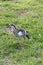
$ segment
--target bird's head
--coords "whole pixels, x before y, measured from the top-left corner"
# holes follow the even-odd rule
[[[16,25],[14,24],[8,24],[7,29],[8,27],[10,31],[11,29],[12,33],[16,28]]]
[[[16,28],[16,25],[14,24],[9,24],[9,26]]]

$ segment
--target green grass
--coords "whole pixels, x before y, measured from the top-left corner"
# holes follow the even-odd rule
[[[1,0],[0,3],[0,65],[43,65],[43,0],[13,0],[9,1],[5,0],[7,1]],[[26,38],[24,43],[21,43],[24,41],[23,38],[19,38],[19,39],[12,34],[10,34],[7,32],[6,31],[6,25],[10,23],[14,23],[18,26],[16,27],[21,27],[25,29],[29,32],[30,39],[29,40],[27,39]]]

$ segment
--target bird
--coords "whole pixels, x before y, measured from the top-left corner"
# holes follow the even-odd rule
[[[13,34],[17,37],[23,37],[25,39],[26,38],[30,39],[29,34],[28,36],[28,31],[27,31],[22,28],[17,28],[15,24],[12,23],[8,25],[8,28],[11,30],[9,31],[14,33]]]

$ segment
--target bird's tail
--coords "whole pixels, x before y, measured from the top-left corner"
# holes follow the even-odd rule
[[[27,35],[25,36],[29,39],[31,38]]]
[[[29,40],[30,38],[28,34],[28,31],[26,31],[26,36]]]

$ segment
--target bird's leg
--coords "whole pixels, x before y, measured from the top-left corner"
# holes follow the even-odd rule
[[[17,45],[19,42],[20,44],[19,38],[20,37],[15,36],[16,40]]]
[[[25,36],[23,36],[23,40],[22,42],[24,45],[25,41]]]

